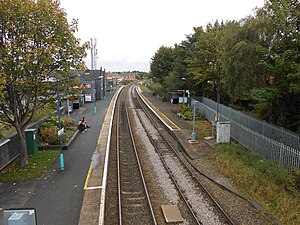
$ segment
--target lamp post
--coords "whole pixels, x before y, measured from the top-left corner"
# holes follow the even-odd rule
[[[215,121],[218,122],[219,122],[219,111],[220,95],[220,87],[222,83],[215,82],[209,81],[207,81],[207,83],[212,85],[217,88],[217,105],[216,114]]]
[[[192,101],[193,111],[193,130],[191,136],[191,142],[196,142],[196,138],[195,127],[195,112],[196,108],[195,110],[196,102],[195,100]]]
[[[185,93],[186,95],[185,85],[183,85],[183,90],[184,88],[183,92],[184,90],[183,97],[183,104],[185,104]],[[184,77],[182,77],[183,82],[185,82],[186,78]]]
[[[217,106],[215,120],[216,125],[218,126],[219,120],[219,111],[220,95],[220,87],[222,83],[218,82],[207,81],[207,83],[212,85],[214,85],[212,86],[217,88]],[[214,132],[213,121],[212,124],[212,137],[214,137]],[[217,131],[218,133],[218,128]]]
[[[61,127],[61,117],[60,113],[61,115],[60,106],[60,97],[59,86],[58,84],[57,96],[58,100],[57,107],[58,119],[59,125],[59,129],[58,133],[60,145],[60,170],[63,171],[64,169],[64,156],[62,152],[62,139],[63,129]]]
[[[96,115],[97,108],[96,107],[96,87],[94,90],[94,115]]]

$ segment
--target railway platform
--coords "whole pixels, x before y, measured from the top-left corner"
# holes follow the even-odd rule
[[[68,150],[63,150],[65,165],[64,171],[59,171],[59,157],[54,163],[44,176],[39,179],[27,181],[5,182],[0,182],[0,224],[3,224],[3,210],[11,208],[36,208],[38,225],[71,225],[78,224],[84,193],[84,187],[91,160],[96,146],[100,131],[100,127],[102,126],[106,113],[108,107],[115,92],[108,92],[106,100],[100,100],[96,102],[97,111],[94,115],[94,103],[88,103],[79,109],[77,109],[70,115],[77,123],[81,117],[85,117],[88,124],[92,127],[83,133],[78,134],[73,143],[69,146]]]
[[[89,125],[92,125],[92,129],[86,133],[80,135],[75,142],[66,153],[66,170],[63,172],[58,171],[58,162],[56,162],[48,173],[41,179],[36,181],[9,183],[0,183],[0,220],[1,218],[1,209],[22,207],[26,208],[37,208],[38,220],[38,225],[45,225],[60,224],[67,225],[75,224],[79,221],[78,225],[97,225],[104,224],[104,212],[105,192],[108,157],[107,153],[109,148],[112,118],[117,97],[121,89],[111,94],[107,100],[102,102],[97,105],[97,116],[93,115],[93,111],[92,107],[88,108],[84,111],[79,111],[71,116],[77,121],[80,117],[85,116]],[[165,102],[161,105],[161,101],[146,93],[143,94],[146,101],[161,118],[170,126],[179,142],[190,158],[195,160],[206,152],[211,150],[211,145],[202,141],[196,144],[192,144],[188,142],[190,135],[190,125],[180,119],[172,112],[172,108],[177,106],[170,103]],[[100,133],[98,127],[101,127]]]
[[[84,187],[85,192],[78,225],[97,225],[104,224],[105,191],[108,160],[108,152],[110,141],[110,132],[112,124],[112,118],[117,98],[119,92],[114,95],[111,101],[106,114],[98,140],[97,146],[93,155],[86,182]],[[144,94],[139,90],[140,94],[143,96],[144,100],[167,125],[172,131],[178,140],[178,142],[186,152],[190,159],[195,160],[210,151],[214,145],[213,140],[209,143],[205,141],[201,141],[191,144],[189,141],[191,133],[189,133],[191,129],[190,125],[181,119],[175,119],[176,115],[172,112],[172,108],[177,106],[170,103],[166,103],[160,104],[158,100],[146,93]],[[229,187],[227,188],[233,188],[228,185],[226,181],[220,179],[220,182]]]

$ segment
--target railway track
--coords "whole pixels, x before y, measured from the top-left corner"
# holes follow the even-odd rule
[[[112,136],[109,158],[108,177],[106,192],[104,224],[167,224],[165,215],[162,214],[162,205],[171,201],[160,199],[169,192],[178,195],[180,200],[174,200],[184,219],[181,224],[235,224],[218,203],[204,186],[200,182],[197,177],[178,153],[176,150],[177,143],[161,123],[156,121],[155,116],[145,107],[132,87],[127,87],[122,92],[119,97],[114,117]],[[145,179],[142,171],[149,163],[147,157],[144,157],[143,162],[139,162],[139,155],[142,151],[137,152],[135,141],[134,134],[138,136],[135,127],[132,132],[131,123],[128,118],[133,117],[132,114],[136,114],[136,119],[148,137],[151,144],[155,150],[159,161],[168,178],[174,187],[175,191],[171,191],[170,184],[163,188],[165,194],[153,193],[159,190],[160,185],[156,176],[163,176],[151,171],[145,172]],[[154,167],[159,167],[158,163],[154,163]],[[147,186],[153,187],[148,191]]]
[[[244,199],[234,191],[227,189],[217,181],[206,175],[199,163],[190,159],[182,149],[185,145],[181,131],[171,121],[163,123],[158,118],[159,114],[158,110],[149,110],[140,102],[138,94],[130,86],[121,90],[118,101],[114,103],[114,114],[104,128],[108,127],[109,146],[106,146],[105,142],[101,142],[99,148],[105,150],[105,163],[103,168],[104,174],[102,185],[93,189],[93,196],[101,193],[99,224],[154,224],[165,225],[170,223],[171,217],[166,211],[166,206],[175,206],[180,215],[171,224],[189,225],[198,224],[266,224],[272,220],[261,218],[264,217],[254,206]]]
[[[152,207],[144,177],[139,160],[134,141],[128,116],[127,105],[126,101],[128,93],[129,87],[124,89],[118,101],[113,128],[114,131],[112,136],[116,139],[112,143],[110,155],[110,160],[108,176],[109,177],[106,197],[108,199],[105,209],[105,224],[157,224]]]
[[[144,126],[148,136],[160,157],[165,167],[169,173],[191,213],[194,217],[198,224],[234,224],[233,220],[231,219],[206,188],[193,172],[187,164],[178,153],[176,149],[176,142],[162,127],[152,115],[142,101],[138,97],[133,101],[137,104],[136,108],[142,108],[147,115],[153,125],[152,127],[148,125],[144,124]],[[140,122],[145,123],[145,119],[140,118]]]

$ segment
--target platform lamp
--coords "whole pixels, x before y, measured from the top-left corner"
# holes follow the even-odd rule
[[[218,126],[219,118],[219,111],[220,95],[220,86],[223,84],[219,82],[207,81],[207,83],[212,85],[214,85],[212,86],[217,88],[217,106],[215,120],[215,122]],[[214,126],[212,121],[212,137],[214,137]]]
[[[216,114],[215,121],[218,122],[219,122],[219,111],[220,95],[220,87],[222,83],[210,81],[207,81],[207,83],[212,85],[214,85],[212,86],[217,88],[217,105]]]
[[[195,117],[196,111],[196,101],[194,100],[192,101],[193,113],[193,130],[191,136],[191,142],[197,142],[196,140],[195,125],[195,119],[196,115]]]
[[[186,90],[185,85],[183,85],[184,89],[183,87],[184,91],[183,96],[183,104],[185,104],[185,98]],[[182,77],[183,82],[187,81],[186,80],[186,77]]]
[[[96,114],[97,109],[96,106],[96,88],[94,88],[94,94],[93,92],[94,96],[94,112],[93,110],[95,116]],[[95,81],[95,83],[96,83],[96,82]]]
[[[58,101],[57,106],[57,111],[58,117],[59,129],[58,133],[60,149],[60,170],[63,171],[64,171],[64,156],[62,150],[62,140],[63,128],[61,128],[61,119],[60,102],[61,101],[60,96],[59,85],[58,83],[57,94]]]

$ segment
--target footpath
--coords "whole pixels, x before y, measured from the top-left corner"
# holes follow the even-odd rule
[[[87,124],[93,126],[82,134],[80,132],[68,149],[63,151],[65,167],[64,171],[60,171],[59,166],[59,156],[44,176],[39,179],[30,181],[4,182],[0,183],[0,225],[3,223],[3,210],[11,208],[36,208],[38,225],[71,225],[78,224],[84,193],[84,187],[91,160],[96,147],[97,142],[106,112],[112,97],[115,91],[107,94],[106,100],[98,100],[96,103],[97,111],[94,116],[94,103],[88,103],[70,115],[77,123],[81,117],[85,117]]]

